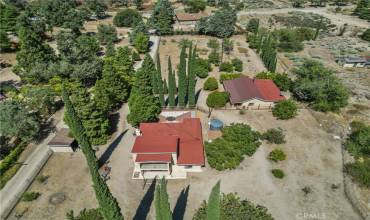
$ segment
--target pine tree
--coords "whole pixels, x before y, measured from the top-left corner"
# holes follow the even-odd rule
[[[186,67],[186,58],[185,60],[186,54],[186,49],[183,45],[180,56],[180,62],[178,70],[178,102],[180,107],[185,107],[186,105],[187,84]]]
[[[109,123],[108,118],[108,113],[107,109],[99,107],[94,99],[92,99],[86,88],[82,84],[78,83],[73,89],[73,92],[71,96],[71,100],[79,117],[81,120],[85,129],[85,133],[91,143],[95,145],[105,144],[108,138]]]
[[[194,68],[196,56],[196,45],[195,47],[192,53],[194,53],[190,56],[189,54],[190,60],[187,62],[191,63],[187,66],[189,66],[188,71],[188,103],[191,108],[195,107],[195,91],[196,81]],[[189,53],[190,55],[190,50]]]
[[[169,56],[168,61],[168,94],[168,98],[169,106],[171,107],[175,107],[176,105],[175,97],[176,91],[176,83],[175,76],[172,72],[172,68],[171,59]]]
[[[63,87],[62,94],[62,98],[64,102],[65,106],[65,118],[66,122],[69,126],[72,133],[76,139],[79,144],[86,159],[89,169],[91,176],[96,197],[102,214],[106,220],[122,220],[124,219],[121,213],[121,210],[116,200],[111,193],[108,187],[104,181],[101,177],[98,171],[98,161],[89,141],[85,133],[85,129],[72,104],[69,98],[69,95],[64,86]]]
[[[167,191],[166,182],[165,178],[163,177],[160,182],[160,184],[156,186],[155,193],[155,201],[156,219],[159,220],[172,220],[172,215],[169,202],[168,199],[168,195]]]
[[[114,47],[114,43],[111,41],[110,40],[107,44],[106,49],[106,54],[105,52],[106,57],[114,57],[116,52]]]
[[[157,72],[155,65],[152,59],[149,54],[146,54],[142,66],[136,73],[134,86],[135,92],[137,92],[141,94],[154,94],[154,88],[156,84]]]
[[[206,209],[206,220],[220,220],[220,181],[217,182],[217,183],[212,189],[210,196],[209,195],[208,205]]]

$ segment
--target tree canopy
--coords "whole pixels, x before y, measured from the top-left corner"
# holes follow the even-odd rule
[[[174,9],[172,8],[171,3],[167,0],[158,0],[155,5],[153,13],[150,22],[154,28],[156,28],[158,32],[162,35],[167,35],[172,33],[173,32],[173,28],[172,26],[174,22]]]
[[[117,13],[113,19],[113,24],[118,27],[133,27],[134,25],[142,20],[140,13],[137,10],[133,9],[125,9]]]
[[[297,76],[297,79],[294,81],[292,90],[295,97],[299,100],[307,102],[311,105],[313,109],[324,112],[329,111],[339,111],[339,109],[347,105],[349,94],[347,89],[341,82],[333,73],[333,71],[324,67],[320,62],[312,60],[306,60],[303,65],[299,68],[295,69],[294,72]]]
[[[200,34],[204,34],[214,36],[221,38],[224,38],[229,37],[234,34],[234,26],[236,22],[237,18],[236,16],[236,12],[233,10],[225,8],[221,8],[223,9],[218,10],[210,16],[203,18],[198,22],[196,26],[197,30]]]
[[[0,102],[0,130],[1,136],[15,137],[27,141],[29,141],[36,137],[40,129],[40,122],[38,117],[33,113],[26,109],[24,105],[23,105],[18,102],[10,100]]]

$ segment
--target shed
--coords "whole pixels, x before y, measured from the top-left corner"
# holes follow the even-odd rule
[[[212,119],[209,124],[210,124],[210,130],[221,130],[223,127],[223,122],[217,119]]]
[[[48,144],[48,145],[53,152],[74,152],[77,147],[77,143],[74,138],[70,137],[69,134],[69,129],[65,128],[59,130],[54,137]]]

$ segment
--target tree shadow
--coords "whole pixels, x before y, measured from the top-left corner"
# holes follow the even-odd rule
[[[108,118],[109,122],[109,132],[108,130],[109,135],[111,135],[115,132],[117,131],[118,127],[119,118],[119,114],[117,111],[116,113],[110,114]]]
[[[108,147],[104,153],[100,157],[98,162],[99,166],[100,167],[106,163],[122,139],[125,134],[127,133],[128,129],[127,129],[121,133]]]
[[[184,189],[182,190],[179,196],[172,214],[173,219],[179,220],[183,220],[184,219],[185,209],[186,211],[187,202],[189,191],[190,185],[189,185]]]
[[[196,92],[195,97],[195,104],[199,103],[198,102],[199,97],[202,89],[200,89]]]
[[[154,179],[151,184],[146,193],[140,202],[140,203],[137,209],[134,217],[133,220],[146,220],[150,210],[151,205],[154,199],[154,195],[156,183],[156,179]]]
[[[46,120],[42,120],[40,124],[40,129],[35,139],[36,144],[37,143],[41,143],[45,138],[47,138],[50,134],[51,133],[56,131],[56,126],[54,124],[54,119],[52,118],[50,118]]]

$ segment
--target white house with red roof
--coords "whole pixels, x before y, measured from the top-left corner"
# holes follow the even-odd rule
[[[178,122],[150,123],[141,123],[139,128],[141,134],[137,136],[131,152],[133,157],[134,164],[133,179],[147,179],[162,178],[163,176],[167,179],[179,179],[186,178],[187,172],[201,172],[202,168],[205,164],[204,148],[203,143],[201,123],[198,118],[185,118]]]
[[[272,108],[275,103],[285,99],[281,92],[272,80],[266,79],[253,79],[246,76],[242,76],[235,79],[223,81],[223,85],[225,90],[229,93],[230,97],[230,103],[234,106],[238,108],[249,109],[265,109]]]

